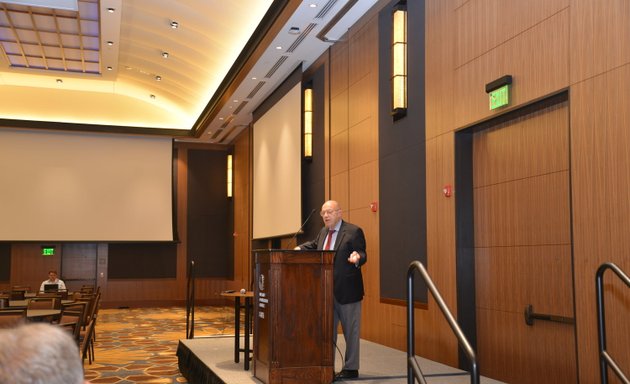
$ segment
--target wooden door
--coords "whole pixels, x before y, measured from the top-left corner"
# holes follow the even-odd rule
[[[97,276],[97,243],[67,243],[63,245],[61,264],[61,275],[69,291],[79,291],[82,285],[89,285],[96,286]]]
[[[526,325],[524,311],[530,304],[536,313],[547,314],[570,321],[574,318],[572,257],[570,217],[569,126],[568,101],[544,106],[474,134],[472,139],[473,175],[476,316],[477,346],[481,374],[510,383],[577,383],[575,335],[575,324],[534,319],[533,325]]]

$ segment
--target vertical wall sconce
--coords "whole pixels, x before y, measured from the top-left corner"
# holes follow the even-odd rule
[[[313,111],[312,88],[305,88],[304,91],[304,155],[305,159],[312,159],[312,141],[313,116]]]
[[[227,156],[227,197],[230,198],[233,196],[233,191],[232,193],[233,187],[233,155],[229,154]]]
[[[406,116],[407,106],[407,7],[406,0],[402,0],[393,7],[392,20],[392,78],[391,82],[392,90],[392,114],[394,121]]]

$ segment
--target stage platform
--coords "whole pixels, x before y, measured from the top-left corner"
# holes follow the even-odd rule
[[[248,371],[244,371],[243,356],[241,352],[240,363],[234,363],[234,336],[217,336],[184,340],[180,340],[177,353],[181,373],[193,384],[261,384],[259,380],[253,377],[253,364]],[[396,384],[407,384],[406,352],[397,350],[365,340],[361,340],[361,352],[360,375],[359,379],[346,382]],[[417,357],[420,366],[429,384],[463,384],[470,383],[470,377],[468,373],[421,357]],[[340,371],[342,359],[339,352],[336,353],[335,371]],[[501,384],[501,382],[481,377],[481,384]],[[343,337],[339,335],[339,349],[343,352],[345,348]]]

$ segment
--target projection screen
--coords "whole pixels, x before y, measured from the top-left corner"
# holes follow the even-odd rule
[[[301,226],[301,86],[299,82],[272,107],[254,123],[253,132],[253,238],[257,239],[293,235]]]
[[[172,139],[121,135],[76,133],[14,129],[2,129],[0,133],[0,175],[2,182],[0,193],[0,241],[173,241],[172,214]]]

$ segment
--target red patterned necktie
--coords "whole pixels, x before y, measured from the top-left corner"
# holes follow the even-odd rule
[[[333,232],[334,234],[335,230],[329,230],[326,240],[325,247],[324,245],[324,250],[330,250],[331,248],[331,241],[333,236]]]

